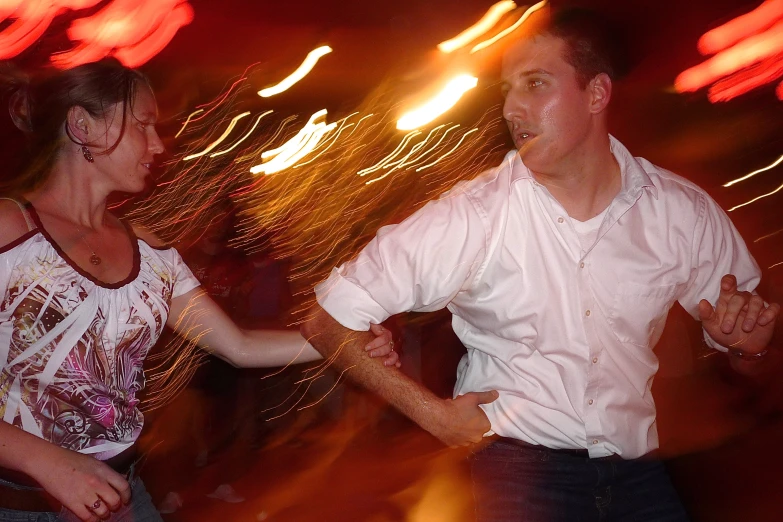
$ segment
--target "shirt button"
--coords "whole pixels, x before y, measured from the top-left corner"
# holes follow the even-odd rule
[[[589,405],[593,405],[594,401],[593,399],[589,399],[588,402]]]
[[[591,314],[591,311],[589,309],[587,310],[586,310],[585,314],[588,318]]]
[[[563,217],[559,217],[557,221],[562,224],[563,222],[564,224],[564,219]]]
[[[598,358],[596,357],[595,356],[592,360],[592,363],[596,364],[598,362]]]
[[[581,267],[579,268],[583,268],[585,267],[585,263],[583,262],[581,262],[579,266]]]
[[[592,442],[593,446],[594,445],[599,443],[598,439],[593,439]]]

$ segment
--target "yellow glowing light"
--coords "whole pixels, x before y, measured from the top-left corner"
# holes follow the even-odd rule
[[[472,54],[492,45],[515,30],[524,23],[530,15],[542,8],[547,4],[547,0],[543,0],[527,9],[520,18],[513,25],[502,31],[493,37],[478,44],[471,49],[470,53]]]
[[[776,189],[768,193],[764,194],[744,203],[735,206],[729,209],[728,212],[731,212],[735,210],[751,204],[759,200],[773,195],[783,190],[783,184]]]
[[[759,169],[737,179],[731,181],[723,185],[723,187],[729,187],[733,185],[746,180],[760,173],[770,170],[775,167],[783,163],[783,156],[779,158],[769,166]]]
[[[457,103],[464,93],[471,89],[476,87],[478,79],[467,74],[461,74],[452,79],[435,97],[421,106],[405,114],[397,121],[397,130],[412,130],[423,126],[432,121],[450,109]]]
[[[249,115],[251,113],[249,111],[241,114],[233,118],[224,132],[218,139],[211,144],[204,150],[198,153],[192,154],[183,158],[183,161],[187,161],[199,157],[206,155],[226,139],[233,129],[238,121],[242,118]]]
[[[439,44],[438,49],[445,53],[450,53],[466,45],[491,29],[501,18],[504,15],[517,7],[514,1],[508,0],[504,0],[493,5],[478,22],[455,37]]]
[[[326,117],[327,111],[324,109],[313,114],[303,128],[292,138],[278,148],[263,152],[261,156],[265,163],[254,166],[249,170],[253,174],[263,173],[269,175],[280,171],[292,166],[316,148],[324,135],[336,127],[336,123],[326,125],[323,121],[315,122]]]
[[[256,128],[262,118],[267,115],[273,112],[272,110],[268,110],[257,117],[255,122],[250,130],[241,138],[229,148],[212,154],[209,156],[212,158],[225,154],[233,150],[250,136]]]
[[[315,49],[309,53],[301,65],[290,75],[279,83],[271,87],[263,89],[258,92],[259,96],[264,97],[269,97],[280,93],[286,90],[299,81],[310,72],[320,58],[333,50],[328,46],[322,46]]]

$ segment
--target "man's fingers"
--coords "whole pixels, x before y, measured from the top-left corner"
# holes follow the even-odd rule
[[[752,295],[745,309],[745,316],[742,323],[742,330],[749,333],[754,327],[760,316],[760,314],[764,308],[764,300],[758,295]]]
[[[479,392],[473,392],[473,395],[475,395],[477,402],[477,404],[484,404],[491,403],[499,397],[499,393],[494,390],[489,391]]]
[[[699,317],[702,322],[706,322],[712,319],[714,313],[715,313],[714,309],[709,301],[702,299],[699,303],[698,307]]]
[[[776,303],[771,303],[765,310],[760,313],[757,323],[761,326],[765,326],[769,324],[774,322],[779,315],[780,311],[780,305]]]
[[[737,292],[727,301],[726,309],[721,319],[720,327],[722,332],[728,334],[732,332],[736,326],[738,318],[750,301],[751,295],[749,292]]]
[[[725,292],[731,294],[735,293],[737,289],[737,281],[735,276],[731,274],[727,274],[722,277],[721,282],[721,293]]]

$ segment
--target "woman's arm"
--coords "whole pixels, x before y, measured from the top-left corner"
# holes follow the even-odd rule
[[[131,488],[126,479],[96,458],[65,449],[35,436],[5,422],[0,420],[0,467],[24,473],[32,478],[42,486],[44,490],[83,520],[96,520],[107,517],[110,511],[116,511],[123,504],[130,502]],[[101,501],[98,508],[92,508],[97,500]]]
[[[322,359],[321,355],[295,330],[247,330],[239,328],[201,288],[197,288],[172,300],[167,325],[189,340],[196,342],[198,346],[237,367],[276,367]],[[388,366],[399,366],[398,354],[393,351],[393,343],[391,333],[380,325],[373,325],[372,330],[377,337],[365,347],[370,357],[378,357],[385,356],[384,364]]]

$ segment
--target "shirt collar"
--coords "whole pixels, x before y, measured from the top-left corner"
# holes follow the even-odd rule
[[[619,197],[635,200],[643,189],[647,188],[655,199],[657,199],[657,190],[652,181],[638,160],[632,156],[625,146],[613,136],[609,134],[611,151],[620,166],[622,179],[622,186]],[[516,150],[512,150],[506,155],[505,159],[511,169],[511,177],[512,183],[523,179],[535,180],[531,172],[523,163]]]

